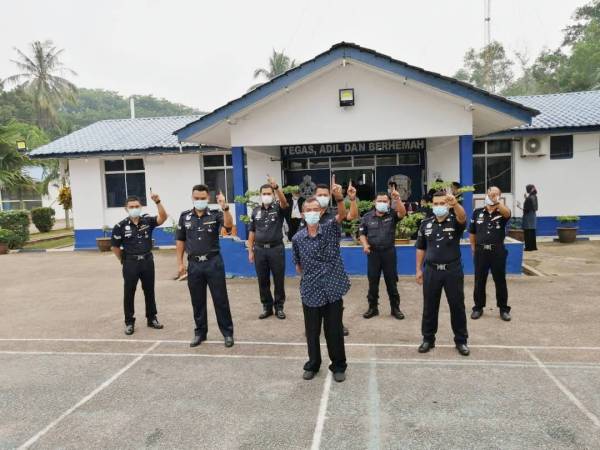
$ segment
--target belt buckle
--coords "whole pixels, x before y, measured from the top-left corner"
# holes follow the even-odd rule
[[[444,271],[447,270],[447,264],[436,264],[436,269],[440,271]]]
[[[197,259],[199,262],[206,261],[208,260],[207,255],[201,255],[203,256],[198,256]]]
[[[143,260],[145,259],[145,255],[136,255],[137,261]]]
[[[484,250],[486,250],[491,251],[492,249],[492,244],[486,244],[483,246]]]
[[[268,244],[264,244],[263,247],[263,248],[267,248],[267,249],[271,248],[271,244],[267,243]]]

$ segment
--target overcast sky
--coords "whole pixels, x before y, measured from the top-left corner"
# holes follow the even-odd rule
[[[72,80],[79,86],[115,90],[125,95],[150,94],[209,111],[242,94],[253,84],[253,69],[266,66],[271,48],[282,49],[299,62],[309,59],[340,41],[353,42],[427,69],[451,75],[460,67],[466,48],[483,46],[483,0],[294,0],[240,0],[218,1],[194,0],[107,0],[97,1],[67,0],[14,0],[3,4],[0,31],[0,79],[13,74],[16,68],[8,61],[15,56],[13,47],[24,49],[34,40],[52,39],[58,47],[66,49],[63,61],[79,75]],[[492,0],[492,38],[501,41],[509,51],[527,51],[533,57],[544,47],[554,48],[560,44],[563,29],[575,8],[588,2],[584,0]]]

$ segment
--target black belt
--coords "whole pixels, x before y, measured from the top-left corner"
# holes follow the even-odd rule
[[[384,247],[382,246],[370,246],[371,251],[380,251],[378,252],[384,251],[388,251],[394,248],[395,247],[393,243],[392,245]]]
[[[502,244],[477,244],[477,247],[487,251],[491,251],[499,248],[503,248],[505,246]]]
[[[203,255],[188,255],[188,261],[192,261],[201,262],[207,261],[212,258],[220,254],[219,253],[218,251],[214,251]]]
[[[283,245],[283,241],[273,241],[271,242],[267,242],[263,243],[255,242],[255,246],[261,248],[267,248],[265,249],[281,246]]]
[[[443,271],[452,270],[461,267],[461,260],[460,259],[447,263],[441,263],[441,264],[428,261],[426,261],[426,265],[427,265],[432,268],[439,271]]]
[[[152,257],[152,253],[150,252],[147,253],[139,255],[135,255],[125,254],[124,257],[125,260],[134,260],[138,261],[148,259]]]

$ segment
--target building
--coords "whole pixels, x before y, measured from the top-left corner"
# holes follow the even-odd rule
[[[591,170],[599,165],[598,142],[600,127],[597,105],[588,118],[596,123],[578,131],[575,123],[564,129],[556,125],[573,114],[538,99],[551,96],[506,99],[453,79],[409,65],[355,44],[342,43],[204,116],[195,116],[101,121],[31,152],[33,157],[56,157],[67,160],[73,196],[76,248],[93,248],[96,238],[124,216],[122,204],[127,194],[136,194],[145,199],[150,187],[161,195],[174,219],[180,211],[191,207],[190,188],[203,181],[214,191],[222,188],[230,202],[237,196],[264,183],[268,173],[284,180],[285,184],[299,184],[307,194],[314,183],[329,182],[332,173],[343,186],[353,179],[361,198],[371,198],[376,191],[384,190],[389,180],[396,180],[406,200],[419,200],[429,181],[438,178],[477,186],[477,193],[464,196],[468,211],[481,202],[486,184],[499,184],[505,189],[504,200],[517,214],[516,203],[528,182],[540,188],[541,214],[592,214],[584,200],[571,205],[570,182],[563,174],[563,191],[553,191],[549,167],[565,173],[550,156],[521,157],[521,146],[528,136],[538,136],[542,149],[549,148],[552,134],[574,133],[574,161],[580,158],[579,144],[588,149],[595,138],[596,152],[583,153]],[[242,243],[224,239],[226,250],[237,257],[225,258],[228,272],[252,275],[254,269],[245,263]],[[346,265],[350,273],[365,273],[365,265],[359,248],[344,248]],[[413,248],[400,248],[399,273],[411,273],[414,269]],[[521,245],[512,243],[509,272],[520,272]],[[173,236],[163,230],[154,235],[158,244],[173,244]],[[600,232],[600,226],[591,215],[588,232]],[[243,204],[233,206],[236,219],[246,212]],[[238,237],[246,238],[246,227],[238,225]],[[596,93],[580,96],[598,104]],[[562,192],[553,199],[545,197],[545,193]],[[471,270],[470,258],[465,258],[467,271]]]

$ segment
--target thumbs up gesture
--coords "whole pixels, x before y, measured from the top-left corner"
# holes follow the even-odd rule
[[[349,200],[352,201],[356,200],[356,189],[353,185],[351,179],[348,184],[347,193]]]

